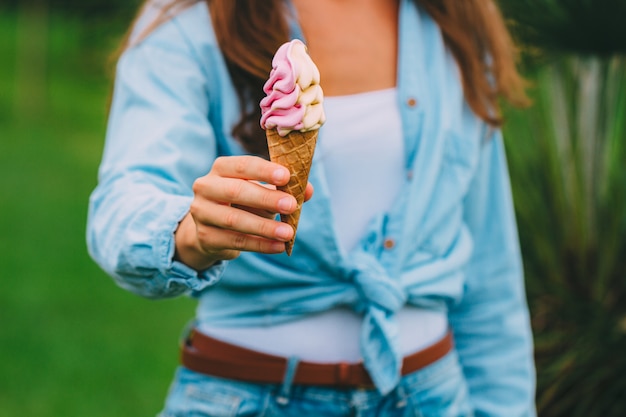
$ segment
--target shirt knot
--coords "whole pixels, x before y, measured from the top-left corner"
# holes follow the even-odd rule
[[[353,272],[353,282],[356,287],[362,299],[360,300],[361,304],[374,305],[383,310],[388,314],[395,313],[403,307],[407,300],[406,292],[397,280],[392,279],[384,268],[374,256],[368,253],[359,251],[354,253],[353,260],[355,268]]]

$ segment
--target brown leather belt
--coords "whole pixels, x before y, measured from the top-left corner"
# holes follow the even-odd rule
[[[190,370],[218,377],[260,383],[282,383],[287,367],[287,358],[259,352],[223,342],[193,330],[181,349],[182,364]],[[302,361],[298,363],[293,384],[345,387],[373,387],[372,380],[362,363],[317,363]],[[405,357],[402,364],[402,374],[406,375],[430,365],[450,352],[453,346],[452,333],[448,332],[444,338],[427,348]]]

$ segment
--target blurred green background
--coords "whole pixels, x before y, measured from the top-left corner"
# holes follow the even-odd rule
[[[8,1],[0,5],[0,273],[4,285],[0,295],[0,416],[150,416],[159,412],[177,360],[177,336],[193,313],[194,303],[186,298],[163,301],[145,300],[119,289],[87,256],[84,238],[88,195],[94,186],[102,148],[113,64],[110,59],[137,7],[137,1],[73,0]],[[626,0],[501,0],[502,7],[522,48],[522,69],[529,82],[534,105],[528,109],[507,109],[505,131],[535,336],[538,377],[537,401],[541,416],[626,416],[626,283],[626,47]]]
[[[84,239],[88,196],[95,185],[98,164],[102,150],[112,67],[108,61],[135,9],[118,1],[119,7],[89,9],[78,1],[73,5],[28,5],[0,11],[0,205],[0,273],[4,287],[0,292],[0,417],[153,416],[160,410],[178,357],[177,338],[182,328],[193,313],[194,304],[186,298],[163,301],[148,301],[119,289],[88,257]]]

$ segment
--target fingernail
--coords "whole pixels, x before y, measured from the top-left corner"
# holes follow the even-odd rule
[[[292,233],[292,229],[293,230],[291,226],[284,224],[282,224],[276,227],[275,234],[277,238],[279,238],[287,240],[287,239],[291,238]]]
[[[277,205],[280,212],[287,212],[291,210],[292,208],[293,199],[290,197],[285,197],[279,200]]]
[[[275,182],[282,182],[287,178],[289,174],[287,170],[285,169],[277,169],[273,172],[272,177]]]

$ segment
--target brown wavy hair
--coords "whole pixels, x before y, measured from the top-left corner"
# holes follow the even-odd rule
[[[525,94],[525,82],[518,72],[516,66],[516,50],[501,13],[493,0],[413,0],[427,11],[440,27],[445,41],[460,67],[465,98],[476,115],[495,128],[502,124],[499,101],[502,97],[515,105],[526,105],[528,100]],[[289,40],[288,10],[284,0],[174,0],[162,8],[159,18],[143,32],[139,39],[180,10],[199,1],[207,1],[218,42],[224,56],[238,96],[241,110],[241,118],[233,129],[233,136],[239,140],[247,151],[261,155],[267,155],[265,136],[259,125],[260,109],[257,104],[264,95],[262,87],[270,71],[273,54],[281,44]],[[128,47],[128,35],[121,48]]]

